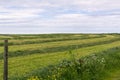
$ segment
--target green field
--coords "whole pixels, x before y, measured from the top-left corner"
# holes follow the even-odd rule
[[[120,80],[120,72],[119,74],[120,68],[120,34],[43,34],[39,35],[0,35],[0,80],[4,79],[3,78],[3,57],[4,49],[3,47],[4,43],[4,39],[8,39],[9,41],[9,80]],[[62,68],[58,65],[61,65],[62,63]],[[57,70],[60,68],[62,70]],[[85,63],[81,63],[81,61],[83,62]]]

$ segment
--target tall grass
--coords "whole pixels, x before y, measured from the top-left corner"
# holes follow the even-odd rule
[[[26,77],[19,79],[22,80],[26,80],[28,77],[28,80],[33,80],[31,79],[37,78],[34,80],[104,80],[105,78],[108,74],[107,72],[111,70],[120,69],[120,47],[115,47],[117,48],[112,48],[108,50],[102,52],[98,54],[95,53],[91,55],[78,59],[76,59],[76,58],[72,53],[71,58],[70,60],[63,60],[60,64],[49,66],[41,70],[37,69],[38,70],[33,71]],[[12,79],[15,80],[15,79],[16,78]],[[71,55],[71,52],[70,53]],[[33,77],[30,77],[31,76]],[[34,77],[35,76],[37,77]]]

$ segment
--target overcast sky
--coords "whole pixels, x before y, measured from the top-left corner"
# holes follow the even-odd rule
[[[79,33],[87,33],[85,32],[91,33],[102,32],[120,33],[120,0],[0,0],[0,34],[11,33],[11,34],[16,33],[16,34],[19,33],[68,33],[72,32]]]

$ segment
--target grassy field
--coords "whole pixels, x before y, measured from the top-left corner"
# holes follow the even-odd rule
[[[2,80],[3,74],[3,46],[3,40],[8,38],[9,42],[9,80],[119,80],[120,78],[120,73],[117,71],[120,71],[120,35],[118,34],[43,34],[39,35],[0,35],[0,79]]]

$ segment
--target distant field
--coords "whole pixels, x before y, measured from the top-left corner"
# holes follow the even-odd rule
[[[9,80],[26,80],[26,76],[28,78],[32,76],[37,76],[32,72],[35,72],[36,74],[36,70],[41,70],[44,68],[49,66],[50,65],[56,65],[60,63],[61,61],[66,60],[70,60],[70,56],[69,53],[71,50],[73,54],[76,55],[76,59],[78,59],[89,56],[93,54],[100,54],[106,51],[106,53],[112,52],[113,51],[113,53],[118,53],[120,52],[115,52],[119,50],[120,44],[120,35],[118,34],[42,34],[40,35],[0,35],[0,77],[2,80],[3,74],[3,43],[4,45],[3,41],[4,39],[8,39],[9,41]],[[118,60],[119,62],[120,58],[120,54],[117,54],[117,58],[118,57],[116,61]],[[120,68],[117,68],[113,70],[114,73],[117,69],[119,69],[120,71]],[[105,79],[107,79],[107,76],[111,76],[108,74],[106,74]],[[36,80],[41,80],[37,74],[37,75],[39,79],[34,79],[34,80]],[[52,78],[48,80],[56,80]],[[107,61],[108,58],[105,57]],[[112,68],[114,68],[115,67],[113,65]],[[116,48],[116,47],[119,49],[113,49]],[[113,50],[111,51],[110,51],[112,48]],[[46,80],[48,79],[44,79],[42,80]],[[68,80],[72,80],[73,79],[69,79]],[[67,80],[67,79],[65,79],[63,80]],[[89,79],[87,79],[85,80],[89,80]],[[117,64],[120,62],[116,63]],[[108,71],[110,74],[109,70]],[[58,80],[57,77],[56,79]],[[28,80],[33,80],[31,79]],[[110,79],[112,80],[112,78]],[[61,78],[60,80],[62,80]],[[81,78],[80,80],[82,80]],[[92,79],[94,80],[96,79]],[[91,79],[90,80],[93,80]]]

